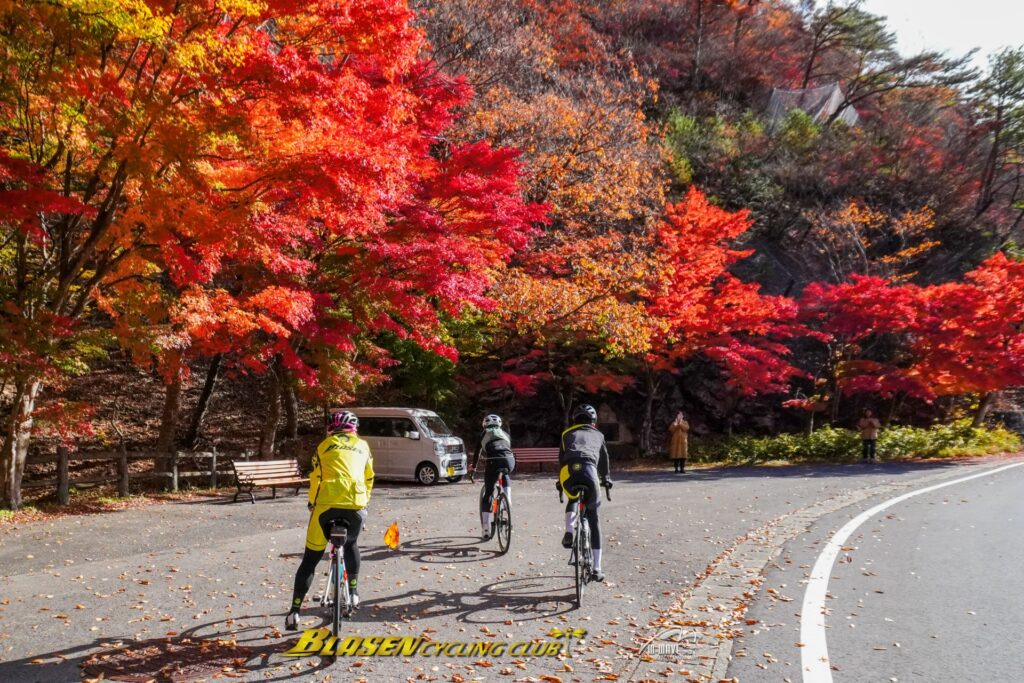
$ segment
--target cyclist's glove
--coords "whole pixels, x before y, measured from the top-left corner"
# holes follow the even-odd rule
[[[311,503],[307,503],[307,508],[309,511],[313,511],[314,507],[315,506]]]
[[[563,488],[560,480],[556,480],[555,485],[557,491],[561,493],[563,490]]]
[[[611,489],[613,486],[613,482],[609,479],[604,479],[601,484],[601,485],[607,489]]]

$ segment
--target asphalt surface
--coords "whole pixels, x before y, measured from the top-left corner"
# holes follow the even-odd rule
[[[1024,627],[1024,496],[1024,467],[1017,467],[915,496],[870,517],[846,542],[829,576],[825,618],[828,654],[833,681],[1020,681],[1024,675],[1024,650],[1019,643]],[[830,535],[859,513],[885,500],[883,496],[820,519],[808,533],[789,543],[766,575],[765,589],[746,615],[754,621],[736,643],[728,675],[743,681],[806,681],[802,670],[801,613],[807,577]]]
[[[85,672],[135,676],[135,680],[238,678],[272,681],[297,676],[309,680],[554,680],[595,680],[625,668],[634,655],[636,631],[668,608],[718,554],[751,529],[820,500],[854,490],[955,471],[961,467],[949,464],[717,469],[678,476],[670,472],[617,474],[611,502],[601,506],[607,583],[592,586],[581,609],[574,609],[572,577],[560,541],[563,512],[550,475],[516,476],[513,490],[514,534],[510,553],[498,557],[495,543],[478,540],[477,487],[466,482],[425,488],[412,485],[381,485],[375,490],[361,544],[364,562],[359,584],[363,605],[350,626],[360,636],[412,635],[438,640],[527,641],[550,639],[551,629],[583,628],[589,635],[569,658],[524,657],[286,659],[280,655],[296,638],[280,631],[302,549],[307,514],[304,497],[262,498],[256,504],[201,500],[7,527],[0,530],[0,681],[80,681]],[[793,656],[793,604],[799,604],[799,557],[783,577],[796,601],[765,617],[785,624],[748,637],[754,639],[785,634],[775,651]],[[984,563],[965,523],[958,535],[972,572]],[[399,522],[403,543],[395,552],[382,545],[383,532],[393,520]],[[741,680],[767,680],[765,669],[742,669],[749,656],[734,665]],[[304,624],[319,627],[325,620],[307,599]],[[665,667],[657,674],[667,680],[687,680],[682,668]],[[797,680],[799,671],[779,663],[769,672]],[[972,620],[995,605],[988,598],[974,605]],[[873,593],[869,601],[874,610],[887,608]],[[1019,506],[999,517],[1022,519]],[[993,533],[1012,536],[1012,524]],[[841,667],[853,663],[836,650]],[[978,585],[961,583],[960,595]],[[979,528],[984,515],[970,517]],[[744,642],[749,653],[761,646]]]

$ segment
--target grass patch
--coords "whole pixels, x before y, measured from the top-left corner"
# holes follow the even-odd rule
[[[706,439],[692,439],[690,446],[690,461],[700,463],[733,464],[765,464],[772,461],[801,462],[852,462],[860,459],[861,441],[858,432],[841,428],[823,427],[810,434],[781,434],[775,437],[741,435],[730,438]],[[888,427],[881,432],[877,447],[879,460],[896,460],[928,458],[973,457],[1021,450],[1021,436],[1002,427],[988,428],[971,428],[969,420],[960,420],[952,423],[925,428],[902,426]]]

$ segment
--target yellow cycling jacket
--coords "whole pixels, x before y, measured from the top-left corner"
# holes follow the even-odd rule
[[[370,498],[374,479],[372,457],[368,443],[351,434],[333,434],[321,442],[313,459],[313,469],[310,475],[309,502],[315,506],[357,510],[365,508]]]

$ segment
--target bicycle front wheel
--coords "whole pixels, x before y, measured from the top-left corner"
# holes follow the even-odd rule
[[[504,554],[509,550],[511,539],[512,527],[510,503],[504,492],[499,494],[495,521],[495,531],[498,542],[500,554]]]

